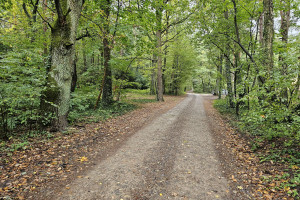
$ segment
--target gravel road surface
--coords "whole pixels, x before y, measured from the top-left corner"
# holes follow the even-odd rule
[[[228,181],[223,177],[222,173],[209,127],[209,123],[203,105],[203,95],[195,94],[188,94],[188,97],[171,110],[157,118],[134,134],[123,146],[119,148],[115,154],[100,162],[91,170],[82,177],[69,184],[63,193],[53,197],[53,199],[68,200],[116,200],[128,200],[132,199],[141,200],[178,199],[189,200],[230,199]]]

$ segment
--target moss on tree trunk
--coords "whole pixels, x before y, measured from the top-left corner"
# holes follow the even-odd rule
[[[67,120],[70,104],[71,85],[72,81],[73,65],[75,58],[75,45],[77,27],[83,1],[65,0],[56,0],[55,2],[57,13],[57,17],[53,27],[51,27],[50,65],[48,71],[46,89],[42,92],[41,103],[41,112],[46,115],[50,114],[52,115],[51,126],[54,131],[67,129],[66,128],[68,124]]]

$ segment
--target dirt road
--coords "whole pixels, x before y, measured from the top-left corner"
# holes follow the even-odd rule
[[[187,98],[171,110],[157,118],[149,124],[141,129],[128,140],[115,154],[100,162],[82,178],[78,178],[65,189],[62,194],[53,197],[53,199],[91,200],[130,199],[154,199],[194,199],[198,200],[207,199],[231,199],[229,195],[229,186],[222,174],[209,127],[208,120],[203,105],[203,96],[196,94],[188,94]]]

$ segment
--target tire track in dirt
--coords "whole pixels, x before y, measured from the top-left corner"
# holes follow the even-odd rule
[[[188,121],[189,113],[193,112],[196,101],[195,102],[196,97],[194,95],[191,100],[185,105],[185,109],[181,109],[181,110],[175,121],[162,133],[164,137],[158,144],[157,146],[150,150],[149,154],[145,158],[144,162],[144,166],[147,166],[144,172],[145,176],[145,182],[141,183],[141,187],[132,192],[133,199],[141,200],[144,199],[151,199],[152,196],[156,194],[166,194],[166,190],[165,188],[169,181],[175,161],[178,149],[181,144],[181,139],[183,136],[183,131],[185,128],[185,122]]]
[[[79,178],[69,185],[62,195],[57,195],[52,199],[71,200],[97,200],[102,199],[107,200],[111,199],[126,200],[134,199],[143,200],[154,199],[152,200],[180,199],[184,200],[191,199],[230,199],[227,182],[221,172],[210,130],[208,120],[203,107],[203,99],[201,95],[193,94],[189,94],[187,98],[171,110],[157,118],[134,134],[116,153],[99,163],[92,169],[83,178]]]

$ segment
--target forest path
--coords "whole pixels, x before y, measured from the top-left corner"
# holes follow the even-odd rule
[[[188,94],[188,97],[171,110],[157,118],[134,134],[116,153],[96,165],[91,171],[87,172],[84,178],[79,178],[69,185],[69,189],[67,189],[52,199],[59,199],[63,200],[72,199],[84,200],[135,199],[165,199],[230,199],[229,194],[229,187],[226,179],[223,177],[209,126],[209,121],[206,115],[203,104],[203,95],[195,94]]]

